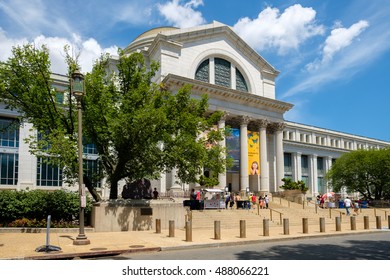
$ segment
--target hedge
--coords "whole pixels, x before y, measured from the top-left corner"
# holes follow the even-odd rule
[[[48,215],[51,215],[51,220],[54,226],[62,226],[60,227],[68,226],[75,223],[79,215],[79,197],[78,193],[61,190],[50,191],[38,190],[25,191],[3,190],[0,193],[0,226],[46,226],[46,222]],[[87,205],[85,209],[85,217],[88,217],[91,211],[92,205],[90,199],[87,197]]]

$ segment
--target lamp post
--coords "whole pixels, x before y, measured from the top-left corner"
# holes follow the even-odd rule
[[[74,245],[86,245],[90,244],[90,240],[88,240],[84,232],[84,209],[86,206],[86,200],[85,189],[83,183],[83,161],[82,154],[83,156],[82,137],[82,115],[81,100],[85,94],[84,85],[84,77],[82,73],[77,69],[72,73],[71,80],[71,91],[72,95],[76,98],[77,103],[78,115],[78,150],[79,172],[79,195],[80,199],[79,216],[79,234],[73,242]]]

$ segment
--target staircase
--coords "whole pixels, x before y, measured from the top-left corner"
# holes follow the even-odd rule
[[[282,198],[274,198],[269,204],[269,209],[257,209],[257,205],[252,209],[224,209],[216,210],[212,209],[202,210],[195,210],[191,211],[192,227],[200,229],[214,228],[214,221],[220,221],[220,226],[227,229],[238,228],[241,220],[245,220],[247,228],[262,228],[264,219],[269,219],[269,227],[276,226],[281,226],[283,223],[283,219],[288,219],[289,225],[294,226],[302,225],[302,219],[306,217],[309,225],[319,225],[319,217],[325,218],[325,223],[335,225],[335,217],[341,217],[341,224],[350,224],[350,217],[346,216],[346,209],[323,209],[318,207],[313,203],[305,203],[305,206],[297,203],[288,201]],[[356,216],[356,223],[364,223],[364,216],[368,216],[370,224],[374,224],[376,220],[376,216],[381,216],[382,221],[387,220],[387,216],[390,215],[390,209],[381,208],[377,209],[368,208],[366,209],[359,209],[359,215]],[[351,215],[355,214],[351,208]]]

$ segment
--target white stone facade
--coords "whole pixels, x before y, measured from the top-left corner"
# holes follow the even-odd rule
[[[217,124],[220,129],[228,125],[240,130],[240,167],[238,171],[219,174],[220,188],[231,186],[231,191],[244,191],[248,188],[255,192],[271,193],[278,191],[284,177],[290,177],[296,180],[305,179],[312,195],[326,190],[326,183],[322,180],[325,173],[331,167],[332,161],[344,153],[358,149],[381,148],[389,146],[389,142],[344,133],[316,127],[284,121],[284,113],[291,109],[293,105],[275,99],[275,79],[279,73],[255,51],[250,47],[227,26],[217,22],[208,25],[186,29],[168,28],[153,29],[142,34],[125,49],[126,53],[137,52],[143,53],[147,61],[158,61],[161,67],[154,82],[163,82],[173,93],[186,84],[191,84],[194,99],[205,93],[209,95],[209,107],[211,111],[219,110],[225,112],[225,117]],[[18,177],[17,184],[0,184],[0,189],[19,189],[30,188],[55,189],[59,186],[40,186],[37,182],[37,159],[29,154],[28,149],[23,140],[30,131],[30,125],[26,124],[19,131],[19,148],[0,147],[3,154],[11,153],[18,154]],[[248,156],[247,131],[259,132],[260,148],[260,175],[248,175]],[[161,194],[168,191],[174,186],[187,190],[196,184],[184,185],[177,181],[174,171],[169,174],[162,174],[161,179],[153,182],[153,187],[157,187]],[[222,59],[230,64],[227,74],[228,86],[216,83],[219,76],[216,65]],[[207,81],[194,78],[203,61],[207,61]],[[237,78],[240,72],[247,87],[247,91],[238,90]],[[15,117],[15,115],[3,108],[0,112],[2,117]],[[63,77],[57,76],[58,82],[65,82]],[[103,197],[110,192],[103,188]]]

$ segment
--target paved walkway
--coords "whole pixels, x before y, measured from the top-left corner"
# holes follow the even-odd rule
[[[335,225],[326,224],[325,232],[320,232],[319,226],[309,225],[308,232],[303,234],[303,226],[289,226],[289,234],[284,234],[283,226],[269,227],[269,236],[263,236],[263,229],[246,228],[244,236],[238,225],[236,229],[221,229],[221,238],[218,240],[214,238],[214,229],[193,229],[192,234],[192,241],[186,241],[186,229],[175,229],[174,233],[174,237],[169,237],[169,230],[161,230],[161,233],[150,231],[112,232],[98,232],[86,231],[86,236],[90,241],[90,245],[73,245],[73,240],[78,236],[78,231],[64,231],[56,232],[54,229],[49,235],[49,241],[48,245],[60,247],[61,251],[41,252],[35,251],[42,246],[46,247],[46,231],[41,233],[13,232],[0,232],[0,259],[6,260],[27,259],[67,259],[124,253],[167,250],[186,249],[196,247],[209,246],[225,246],[255,242],[265,242],[273,240],[289,239],[294,238],[309,238],[320,237],[339,234],[354,234],[383,231],[383,230],[390,231],[387,226],[380,229],[372,227],[366,230],[361,222],[356,225],[356,230],[352,230],[349,224],[342,223],[341,231],[336,231]]]

